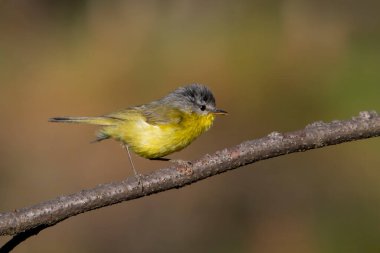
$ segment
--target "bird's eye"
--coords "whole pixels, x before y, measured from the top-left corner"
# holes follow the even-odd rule
[[[207,106],[203,105],[200,107],[201,111],[203,111],[207,108],[205,107]]]

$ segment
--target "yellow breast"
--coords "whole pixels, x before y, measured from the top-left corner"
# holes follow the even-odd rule
[[[105,130],[111,137],[124,142],[137,154],[146,158],[159,158],[180,150],[187,146],[200,135],[211,127],[215,117],[213,114],[203,115],[193,114],[182,114],[182,120],[178,123],[152,125],[147,122],[143,116],[137,116],[133,119],[124,122],[117,126],[106,128]]]

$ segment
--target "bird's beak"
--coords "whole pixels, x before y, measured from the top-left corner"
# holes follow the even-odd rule
[[[220,109],[214,109],[214,110],[210,112],[217,115],[225,115],[229,114],[225,111]]]

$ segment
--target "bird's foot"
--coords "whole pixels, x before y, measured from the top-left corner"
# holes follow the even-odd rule
[[[173,163],[175,165],[186,167],[190,166],[192,165],[191,161],[182,160],[176,159],[170,159],[169,162]]]
[[[182,174],[189,176],[193,174],[192,162],[183,160],[175,160],[173,159],[169,161],[175,165],[176,165],[176,169]]]
[[[178,171],[182,174],[189,175],[193,175],[192,162],[183,160],[173,159],[162,157],[159,158],[153,158],[149,160],[151,160],[168,161],[173,164],[174,164],[177,170]]]

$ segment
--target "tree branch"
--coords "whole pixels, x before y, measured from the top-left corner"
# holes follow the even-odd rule
[[[100,185],[92,189],[85,190],[69,195],[64,196],[32,206],[8,212],[0,213],[0,235],[12,235],[30,232],[34,234],[45,228],[53,225],[72,216],[102,207],[142,197],[175,188],[179,188],[221,173],[262,160],[296,152],[302,152],[308,150],[366,138],[380,136],[380,118],[375,111],[370,112],[361,112],[358,117],[354,117],[350,120],[342,121],[332,121],[331,123],[315,122],[298,131],[281,134],[282,133],[274,132],[263,138],[244,142],[236,146],[224,149],[211,155],[206,155],[200,159],[188,165],[183,164],[161,169],[141,177],[143,188],[133,176],[123,181]]]

